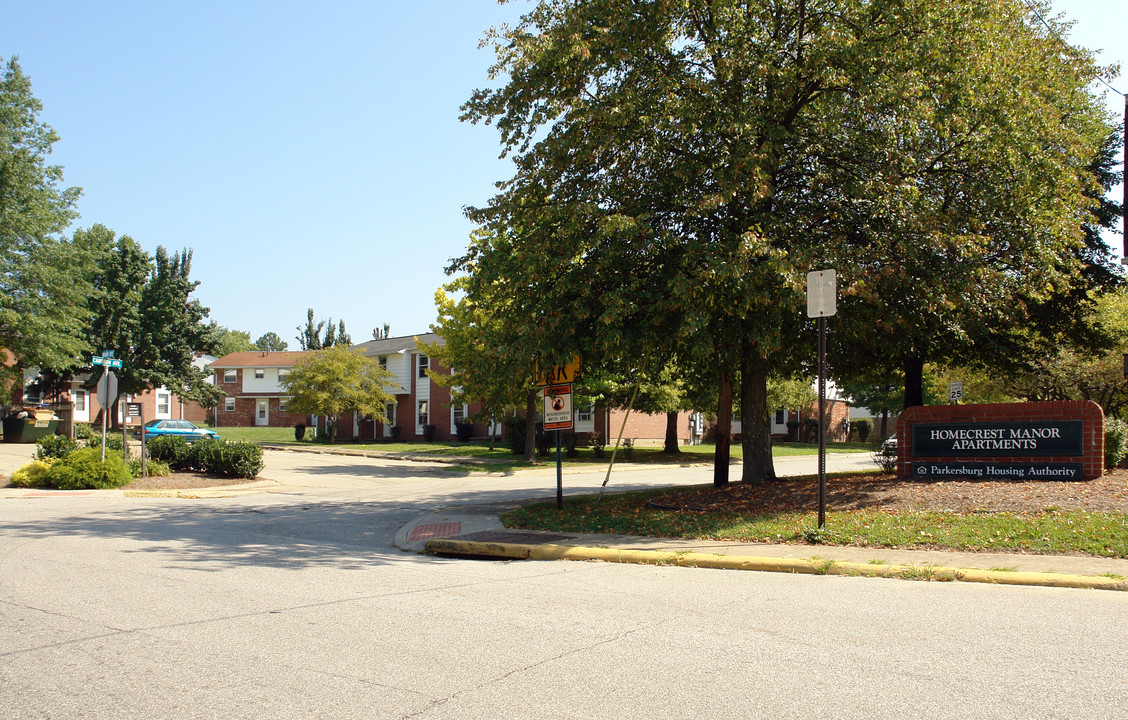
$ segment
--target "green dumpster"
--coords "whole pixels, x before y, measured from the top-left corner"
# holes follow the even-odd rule
[[[35,443],[42,437],[55,434],[59,423],[59,419],[53,419],[53,414],[49,411],[44,414],[38,413],[40,417],[28,417],[24,418],[14,417],[4,418],[2,422],[3,432],[3,441],[7,443]]]

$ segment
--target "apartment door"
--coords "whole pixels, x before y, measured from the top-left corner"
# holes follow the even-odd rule
[[[258,399],[256,402],[256,409],[255,424],[258,426],[267,426],[269,423],[269,407],[267,399]]]

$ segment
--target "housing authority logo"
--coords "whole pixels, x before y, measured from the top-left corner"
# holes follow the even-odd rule
[[[1021,422],[946,424],[914,424],[912,431],[912,457],[1002,457],[1077,456],[1083,455],[1082,440],[1083,421],[1033,421]]]

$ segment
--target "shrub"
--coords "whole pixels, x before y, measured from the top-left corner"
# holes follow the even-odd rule
[[[552,447],[554,440],[553,431],[545,431],[543,424],[538,422],[535,426],[535,444],[537,453],[542,457],[547,457]]]
[[[594,456],[601,459],[604,455],[606,444],[602,434],[597,432],[589,433],[588,445],[592,448]]]
[[[523,418],[515,416],[509,416],[504,419],[505,436],[510,445],[512,452],[517,455],[523,455],[525,450],[525,422]]]
[[[60,489],[101,489],[116,488],[126,484],[133,479],[124,460],[116,454],[107,453],[105,461],[101,460],[101,448],[82,448],[57,461],[50,466],[47,477],[51,485]]]
[[[864,443],[866,442],[873,428],[871,421],[862,419],[864,420],[859,420],[854,423],[859,441]]]
[[[563,439],[565,455],[569,458],[574,458],[578,456],[579,452],[577,448],[578,438],[577,434],[570,431],[565,433]]]
[[[46,435],[37,441],[36,457],[41,460],[48,457],[59,458],[64,457],[78,448],[78,444],[76,440],[64,435]]]
[[[124,454],[123,449],[124,445],[122,436],[117,433],[110,433],[108,432],[106,436],[106,442],[105,446],[107,457],[112,453],[121,456]],[[99,440],[91,445],[96,445],[99,449],[100,455],[101,442]]]
[[[99,435],[98,434],[89,423],[76,423],[74,426],[75,439],[90,441]]]
[[[1128,453],[1128,424],[1116,418],[1110,418],[1105,419],[1105,468],[1111,468],[1120,464]]]
[[[264,468],[262,447],[246,441],[229,442],[221,440],[211,440],[209,441],[198,441],[193,445],[200,445],[196,462],[202,471],[225,476],[252,479]]]
[[[629,461],[633,459],[634,449],[634,438],[626,438],[622,440],[622,446],[625,459]]]
[[[221,439],[205,438],[189,443],[179,437],[165,436],[152,439],[149,444],[150,457],[159,462],[166,462],[173,471],[185,471],[206,472],[211,474],[252,479],[263,469],[263,449],[254,443],[243,441],[230,442]]]
[[[300,423],[294,425],[295,435],[295,440],[299,442],[304,441],[307,425]]]
[[[884,472],[889,473],[896,472],[898,461],[898,451],[889,447],[883,447],[872,452],[872,458],[881,468]]]
[[[430,424],[423,426],[423,437],[425,442],[431,442],[435,440],[437,426]]]
[[[817,419],[811,418],[807,418],[803,420],[802,427],[802,441],[809,443],[817,442],[819,435],[819,423]]]
[[[44,487],[51,486],[47,477],[51,465],[55,459],[51,458],[44,460],[36,460],[17,469],[10,478],[11,484],[18,487]]]
[[[143,467],[142,462],[140,458],[132,458],[128,461],[127,466],[131,475],[135,479],[141,477],[146,473],[151,477],[165,477],[171,475],[171,470],[168,464],[164,462],[150,459]]]
[[[158,436],[146,441],[150,458],[154,460],[167,463],[173,471],[191,470],[191,446],[184,438],[173,436]]]

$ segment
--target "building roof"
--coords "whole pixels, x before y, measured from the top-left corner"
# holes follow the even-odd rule
[[[394,354],[403,351],[412,352],[417,350],[416,338],[421,342],[429,344],[444,344],[443,340],[439,335],[432,333],[421,334],[367,341],[353,346],[354,348],[359,349],[368,357]]]
[[[257,368],[290,368],[301,358],[309,354],[308,351],[257,351],[236,352],[226,355],[211,363],[207,367],[215,369],[246,368],[250,367]]]

